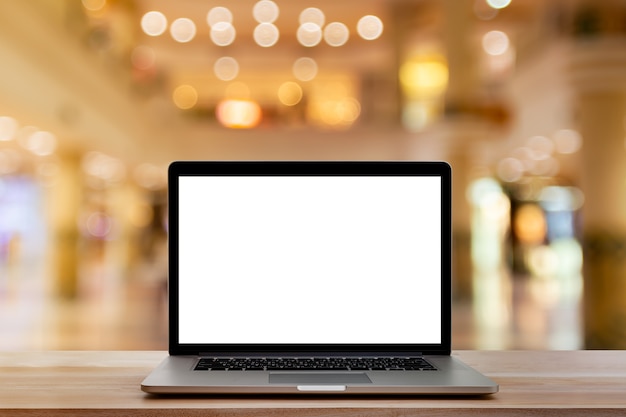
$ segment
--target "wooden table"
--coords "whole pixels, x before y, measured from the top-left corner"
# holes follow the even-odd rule
[[[385,416],[401,417],[418,415],[441,416],[529,415],[538,416],[626,416],[626,351],[461,351],[453,353],[500,384],[500,393],[482,397],[416,397],[404,398],[272,397],[153,397],[140,391],[140,382],[164,356],[165,352],[141,352],[100,351],[59,352],[38,352],[0,353],[0,416],[218,416],[222,417],[287,416],[317,417],[321,416],[356,417]]]

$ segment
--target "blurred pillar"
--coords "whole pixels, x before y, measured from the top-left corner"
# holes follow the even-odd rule
[[[79,237],[79,230],[78,219],[82,192],[80,158],[79,154],[64,154],[59,159],[59,170],[54,184],[49,189],[49,194],[47,198],[47,207],[52,237],[51,251],[50,255],[54,274],[54,292],[64,298],[73,298],[77,296],[78,290]]]
[[[445,100],[445,133],[451,149],[448,159],[453,169],[453,291],[454,297],[458,299],[469,299],[472,295],[471,222],[471,207],[466,196],[467,191],[472,180],[471,176],[473,147],[480,136],[481,124],[479,112],[476,111],[480,84],[477,74],[477,65],[476,46],[473,42],[473,1],[444,0],[442,4],[444,20],[444,40],[449,71],[449,77]]]
[[[472,181],[476,179],[476,170],[488,143],[496,139],[508,122],[508,113],[504,104],[500,100],[496,83],[492,83],[490,93],[486,94],[480,72],[480,47],[476,38],[474,6],[473,1],[442,0],[442,7],[444,18],[444,26],[443,38],[447,55],[449,77],[445,100],[445,133],[450,151],[448,158],[453,168],[453,261],[454,275],[453,288],[456,298],[470,298],[473,294],[473,275],[474,267],[471,255],[472,230],[471,232],[472,208],[466,195]]]
[[[577,113],[583,138],[581,183],[585,198],[583,213],[584,288],[584,336],[586,348],[626,349],[626,150],[625,145],[626,131],[626,62],[623,58],[626,45],[626,37],[610,37],[597,34],[574,43],[571,54],[570,75],[577,93]]]

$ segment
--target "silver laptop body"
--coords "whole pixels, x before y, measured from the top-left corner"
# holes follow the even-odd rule
[[[143,391],[155,394],[488,394],[498,391],[498,385],[451,355],[451,169],[445,162],[174,162],[169,169],[169,356],[140,384]]]

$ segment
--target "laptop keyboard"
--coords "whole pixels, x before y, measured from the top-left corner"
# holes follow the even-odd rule
[[[309,370],[313,371],[326,370],[357,370],[364,371],[368,370],[417,371],[431,371],[437,369],[422,357],[403,357],[401,358],[201,358],[193,370],[200,371],[269,371],[292,370]]]

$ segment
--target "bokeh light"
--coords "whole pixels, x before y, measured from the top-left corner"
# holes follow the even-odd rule
[[[400,69],[400,80],[403,87],[408,96],[413,97],[431,97],[440,95],[445,91],[448,81],[448,69],[446,63],[440,57],[416,57],[403,64]]]
[[[8,141],[14,139],[16,134],[18,130],[18,123],[14,118],[6,116],[2,116],[0,119],[0,141]]]
[[[253,8],[253,16],[257,22],[262,23],[271,23],[275,22],[279,15],[279,8],[276,3],[270,0],[261,0],[256,3]]]
[[[297,59],[293,65],[292,71],[295,78],[301,81],[310,81],[314,79],[317,75],[318,71],[318,66],[315,60],[311,58],[307,57],[302,57]]]
[[[196,28],[195,24],[191,19],[187,18],[179,18],[172,22],[170,29],[170,32],[173,39],[181,43],[185,43],[189,42],[195,38],[196,32]]]
[[[500,179],[506,182],[513,182],[517,181],[521,179],[524,173],[525,169],[524,165],[519,159],[512,157],[507,157],[500,161],[497,166],[497,174]]]
[[[216,115],[219,122],[225,127],[237,129],[246,129],[255,127],[260,123],[262,116],[262,112],[260,106],[255,102],[251,100],[236,100],[228,99],[220,102],[217,108]]]
[[[132,174],[135,182],[142,187],[151,190],[155,190],[165,188],[167,181],[166,171],[151,163],[142,163],[135,168]]]
[[[236,31],[233,25],[229,22],[218,22],[211,27],[210,37],[213,42],[218,46],[227,46],[233,43],[236,37]]]
[[[180,85],[174,90],[172,98],[175,105],[179,108],[184,110],[192,108],[196,105],[198,99],[198,95],[196,89],[189,85]]]
[[[96,12],[102,10],[105,6],[106,4],[106,0],[82,0],[83,7],[88,10],[92,12]]]
[[[279,87],[278,94],[279,99],[281,103],[287,106],[294,106],[300,102],[303,96],[303,91],[299,84],[290,81],[284,83]]]
[[[44,156],[51,155],[55,150],[57,146],[57,139],[55,135],[49,132],[45,131],[37,131],[34,132],[26,138],[26,148],[34,154],[40,156]]]
[[[509,6],[511,2],[511,0],[486,0],[487,4],[491,7],[495,9],[501,9],[505,8]]]
[[[297,36],[298,42],[302,45],[306,47],[312,47],[318,45],[322,39],[323,36],[321,27],[316,24],[311,22],[307,22],[299,26],[297,32]]]
[[[214,72],[217,77],[218,78],[223,81],[230,81],[234,79],[238,76],[239,70],[239,66],[238,62],[235,58],[226,56],[228,57],[222,57],[217,60],[214,65]]]
[[[359,19],[357,26],[357,32],[363,39],[368,40],[373,40],[377,39],[382,35],[384,26],[382,21],[379,17],[372,15],[366,15]]]
[[[547,231],[547,226],[545,217],[541,208],[535,204],[523,204],[518,208],[513,220],[513,227],[515,234],[520,241],[525,244],[538,244],[543,242]]]
[[[310,7],[305,9],[300,13],[299,17],[299,21],[300,25],[307,23],[311,23],[315,24],[320,27],[320,28],[324,26],[325,22],[325,15],[323,11],[318,8]]]
[[[482,40],[482,44],[484,51],[488,54],[493,56],[497,56],[505,54],[509,50],[510,42],[508,36],[504,32],[495,30],[487,33],[483,36]]]
[[[578,131],[571,129],[561,129],[556,132],[553,136],[556,152],[563,154],[571,154],[575,153],[581,149],[583,141],[582,137]]]
[[[122,161],[118,159],[97,151],[91,151],[84,155],[81,162],[81,166],[86,175],[107,182],[120,182],[126,177],[126,169]]]
[[[167,19],[163,13],[156,11],[151,11],[144,14],[141,20],[141,26],[144,33],[150,36],[158,36],[162,34],[166,31],[168,22],[167,23]]]
[[[228,8],[219,6],[220,7],[213,7],[207,14],[207,21],[208,25],[212,27],[218,23],[232,23],[233,19],[232,12]]]
[[[253,35],[255,42],[260,46],[265,47],[269,47],[273,46],[278,42],[280,34],[277,27],[271,23],[260,23],[255,29]]]
[[[338,47],[344,45],[348,41],[349,37],[349,31],[348,27],[344,24],[340,22],[332,22],[325,27],[323,33],[323,37],[327,44],[334,47]]]

